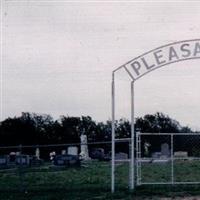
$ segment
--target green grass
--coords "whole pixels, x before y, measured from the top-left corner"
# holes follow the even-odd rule
[[[27,199],[34,200],[75,200],[73,199],[82,200],[95,200],[106,199],[129,200],[134,198],[139,200],[142,199],[159,199],[160,196],[172,197],[177,196],[200,195],[200,186],[196,185],[184,186],[186,185],[178,185],[174,186],[168,185],[164,185],[138,186],[134,192],[129,192],[128,187],[128,171],[129,167],[128,164],[122,164],[117,166],[116,171],[116,192],[113,196],[110,192],[111,178],[110,176],[111,172],[110,162],[88,162],[84,167],[63,169],[53,168],[48,165],[45,165],[39,168],[29,168],[5,170],[0,170],[0,200],[23,200]],[[142,164],[142,181],[149,182],[167,182],[171,181],[171,167],[170,163],[160,164],[151,163],[153,164]],[[177,161],[174,163],[175,181],[200,181],[200,161]]]
[[[196,182],[200,181],[200,161],[194,161],[185,160],[187,161],[181,160],[177,160],[175,161],[174,162],[174,181],[177,182]],[[171,182],[171,162],[167,163],[150,163],[152,164],[146,163],[147,164],[142,164],[141,168],[142,174],[142,182]]]

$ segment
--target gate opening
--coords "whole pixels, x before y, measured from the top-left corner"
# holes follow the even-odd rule
[[[125,139],[130,141],[130,150],[129,169],[129,187],[132,191],[136,185],[149,184],[200,184],[200,178],[197,180],[181,179],[176,175],[176,171],[181,172],[178,167],[184,163],[190,167],[190,161],[191,159],[195,161],[199,160],[200,155],[194,152],[184,156],[184,149],[181,151],[183,155],[179,154],[177,157],[176,144],[177,141],[182,141],[181,138],[192,136],[200,139],[200,134],[194,134],[166,133],[162,134],[150,133],[140,133],[135,131],[134,122],[135,124],[134,107],[134,85],[135,81],[152,71],[161,67],[178,62],[188,60],[200,58],[200,39],[180,41],[161,46],[145,53],[135,58],[114,70],[112,73],[112,83],[111,87],[112,91],[112,145],[111,190],[113,193],[115,190],[115,166],[116,162],[115,157],[115,144],[119,139],[115,139],[115,74],[120,70],[125,70],[131,79],[130,85],[131,91],[131,137]],[[152,142],[155,138],[160,140],[162,145],[160,151],[163,150],[162,153],[167,153],[162,156],[158,152],[152,156],[148,157],[149,146],[152,145],[148,140]],[[162,175],[155,180],[155,178],[146,176],[145,172],[151,169],[153,171],[160,168],[158,167],[163,165],[163,163],[166,163],[166,168]],[[151,139],[146,139],[151,136]]]

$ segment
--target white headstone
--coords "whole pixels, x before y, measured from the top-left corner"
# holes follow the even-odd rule
[[[35,155],[37,158],[38,159],[40,159],[40,152],[39,148],[36,148]]]
[[[68,153],[66,154],[74,155],[78,155],[78,147],[74,146],[69,146],[68,149]]]
[[[81,138],[81,151],[80,156],[81,156],[83,160],[90,160],[89,154],[88,151],[87,139],[87,135],[81,135],[80,140]]]
[[[174,152],[174,157],[188,157],[188,152],[184,151],[176,151],[178,152]]]

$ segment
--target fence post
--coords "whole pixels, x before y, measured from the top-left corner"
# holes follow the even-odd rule
[[[139,166],[138,173],[139,171],[138,183],[140,186],[141,182],[141,169],[142,165],[141,160],[141,151],[142,153],[141,146],[141,142],[142,144],[141,138],[141,134],[140,133],[142,132],[138,131],[137,135],[138,133],[138,144],[139,142],[138,147],[138,152],[139,150],[138,155],[138,162],[137,160],[138,164],[138,168]]]
[[[141,133],[139,129],[137,129],[136,132],[136,154],[135,152],[136,156],[135,162],[136,170],[136,184],[139,185],[141,184],[141,160],[140,162],[141,156]]]
[[[113,72],[112,77],[111,89],[112,91],[112,103],[111,101],[112,105],[112,149],[111,153],[112,151],[111,169],[111,192],[114,193],[115,191],[115,83],[114,74]]]
[[[129,186],[130,190],[136,189],[135,188],[135,153],[134,155],[135,151],[135,129],[134,122],[135,124],[134,117],[134,81],[132,81],[131,84],[131,150],[129,171],[129,180],[130,178]]]
[[[171,136],[171,183],[174,184],[174,163],[173,150],[174,140],[173,142],[174,137],[173,139],[174,135],[172,133]]]

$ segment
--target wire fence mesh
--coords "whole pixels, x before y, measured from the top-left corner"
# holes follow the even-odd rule
[[[200,133],[137,133],[137,143],[138,143],[136,151],[137,159],[136,163],[137,167],[137,185],[148,184],[200,184]]]
[[[111,183],[111,141],[85,143],[62,144],[14,146],[6,146],[0,147],[0,190],[7,191],[28,191],[55,190],[80,191],[88,190],[99,191],[110,191]],[[200,134],[196,133],[189,133],[185,134],[181,133],[137,133],[135,141],[135,153],[136,181],[137,185],[166,184],[200,184]],[[129,181],[130,157],[130,140],[121,139],[116,141],[115,146],[115,182],[116,189],[127,189]],[[82,146],[87,146],[88,152],[88,157],[86,158],[81,153]]]
[[[42,145],[8,146],[0,147],[0,190],[5,191],[24,191],[22,192],[30,191],[53,190],[58,190],[77,191],[91,190],[98,191],[110,191],[111,183],[111,142],[109,141],[103,142],[96,142],[84,144],[85,143],[61,144]],[[118,188],[126,188],[128,183],[128,165],[127,161],[129,156],[129,146],[127,142],[122,141],[116,143],[116,149],[118,153],[116,153],[116,158],[123,160],[117,163],[116,172],[116,182]],[[81,153],[81,149],[85,146],[87,146],[88,152],[88,157],[86,158]],[[123,145],[124,152],[121,151]]]

